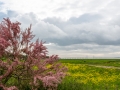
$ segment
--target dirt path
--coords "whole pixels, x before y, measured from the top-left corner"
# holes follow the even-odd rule
[[[108,66],[97,65],[93,65],[87,64],[85,65],[91,66],[103,68],[109,68],[120,69],[120,67]]]

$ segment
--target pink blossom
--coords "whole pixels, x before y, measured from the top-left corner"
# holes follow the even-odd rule
[[[46,47],[44,45],[45,42],[39,41],[39,39],[38,38],[35,42],[31,42],[35,35],[32,34],[31,30],[31,26],[24,31],[21,31],[19,22],[14,22],[14,23],[9,20],[9,18],[5,19],[4,20],[0,25],[0,69],[4,70],[3,71],[0,75],[0,87],[1,87],[5,90],[17,90],[22,88],[28,84],[29,84],[32,90],[36,90],[39,88],[40,84],[39,82],[42,82],[45,89],[46,88],[48,90],[56,90],[58,85],[62,80],[65,76],[66,70],[67,70],[65,66],[62,66],[62,64],[58,62],[57,62],[59,58],[58,59],[58,55],[54,55],[47,57],[48,52]],[[9,87],[8,88],[6,82],[13,76],[18,83],[13,85]],[[49,65],[51,65],[50,69],[46,67]],[[10,49],[11,50],[6,50],[7,48],[8,46]],[[5,56],[5,60],[1,59]],[[26,81],[29,83],[24,83],[22,82]],[[38,69],[35,69],[36,68]],[[6,80],[3,80],[4,79]]]

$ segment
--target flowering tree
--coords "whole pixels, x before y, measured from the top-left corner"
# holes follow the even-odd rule
[[[0,25],[0,89],[5,90],[22,90],[23,88],[27,88],[31,90],[37,90],[43,86],[45,89],[50,90],[55,90],[57,89],[57,85],[61,82],[62,79],[65,75],[66,70],[67,70],[62,64],[58,62],[58,57],[57,55],[53,55],[47,58],[47,49],[43,44],[45,43],[41,41],[40,42],[38,38],[35,43],[31,42],[31,41],[34,37],[34,36],[31,31],[31,26],[24,31],[21,31],[19,22],[11,22],[8,17],[2,21]]]

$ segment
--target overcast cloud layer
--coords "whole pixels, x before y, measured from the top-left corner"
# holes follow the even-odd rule
[[[120,0],[68,0],[38,0],[0,0],[0,22],[1,20],[2,22],[3,18],[9,17],[12,21],[19,21],[22,23],[21,27],[23,30],[28,27],[31,23],[33,32],[36,36],[34,40],[33,41],[38,38],[41,40],[46,41],[46,45],[48,48],[49,54],[57,54],[61,57],[119,57],[120,55],[120,10]]]

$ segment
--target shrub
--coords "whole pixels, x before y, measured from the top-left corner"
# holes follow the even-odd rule
[[[37,39],[34,43],[30,41],[34,38],[35,34],[34,36],[31,31],[31,26],[24,31],[23,32],[20,28],[20,23],[18,22],[14,22],[14,23],[9,20],[9,18],[4,19],[0,25],[0,89],[7,90],[16,90],[20,89],[21,90],[25,90],[25,88],[33,90],[36,90],[42,88],[42,85],[45,89],[50,90],[56,90],[58,85],[64,77],[66,75],[65,73],[67,69],[62,64],[58,62],[58,57],[57,55],[47,56],[48,52],[46,47],[43,44],[45,43]]]

